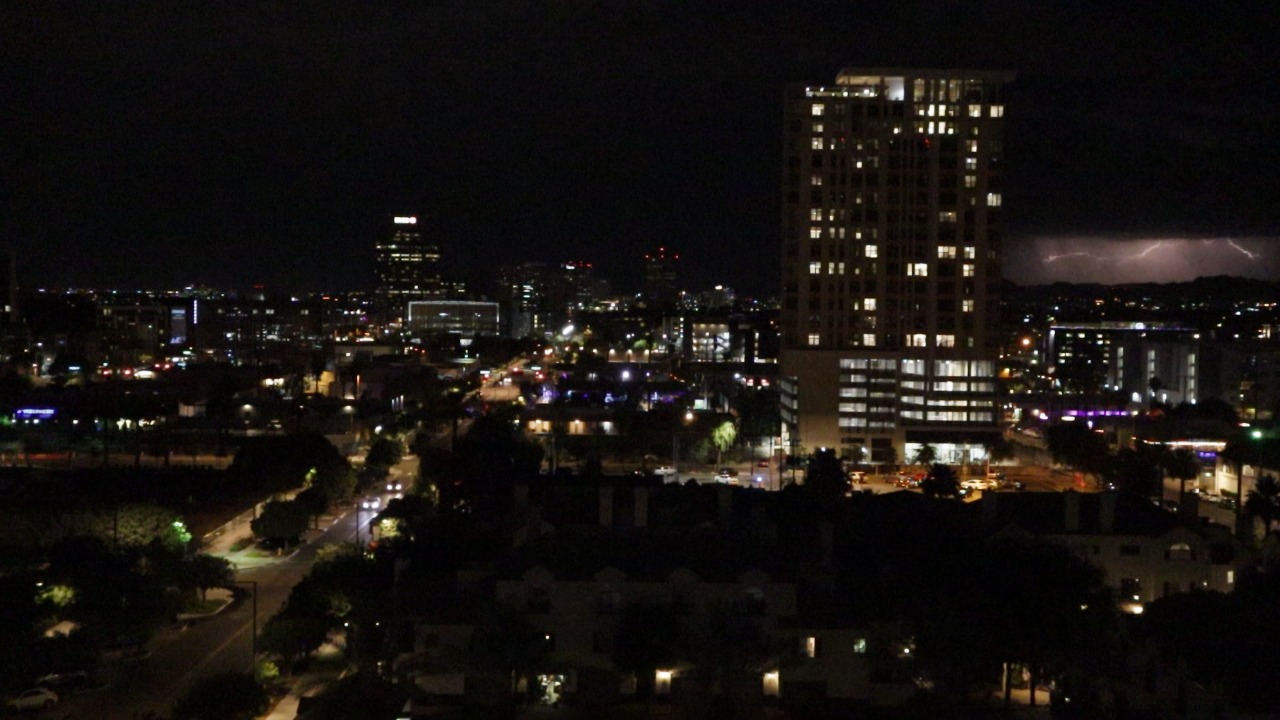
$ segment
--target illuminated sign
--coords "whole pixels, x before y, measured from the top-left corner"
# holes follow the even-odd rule
[[[56,413],[55,408],[20,408],[15,411],[15,417],[19,419],[45,419],[53,417]]]
[[[393,218],[395,224],[416,224],[417,220],[416,216],[397,216]]]

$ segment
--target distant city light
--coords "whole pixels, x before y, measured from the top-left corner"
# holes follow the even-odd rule
[[[393,218],[395,224],[416,224],[417,220],[416,216],[397,216]]]

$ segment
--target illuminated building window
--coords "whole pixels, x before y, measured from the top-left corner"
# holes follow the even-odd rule
[[[843,275],[845,271],[845,262],[839,262],[837,266],[838,274]]]
[[[827,269],[828,274],[835,274],[835,270],[836,266],[835,262],[828,262],[828,271]]]
[[[1003,109],[1004,109],[1002,105],[992,105],[989,109],[989,113],[990,117],[994,118],[998,118],[1003,116]]]
[[[991,207],[999,207],[1002,203],[1002,197],[1000,193],[987,193],[987,205]]]
[[[813,104],[811,110],[812,116],[823,116],[825,111],[825,106],[822,104]]]
[[[808,336],[808,344],[811,346],[815,346],[820,345],[820,335],[816,333],[810,333]]]
[[[824,127],[823,123],[819,122],[812,122],[812,132],[817,133],[821,133],[824,131]]]
[[[928,275],[928,267],[927,263],[908,263],[906,266],[906,272],[907,276],[924,277]]]
[[[810,239],[817,239],[821,238],[822,232],[821,227],[813,226],[810,229]]]
[[[811,150],[824,150],[824,142],[823,138],[819,137],[813,137],[811,143]]]
[[[927,336],[921,332],[916,334],[908,334],[906,337],[906,345],[909,347],[927,347]]]
[[[964,264],[962,267],[962,277],[974,277],[975,273],[975,265],[971,264]]]
[[[972,153],[978,153],[978,142],[975,140],[968,140],[966,143],[967,152]]]
[[[874,312],[876,309],[877,302],[876,298],[866,298],[863,302],[863,310],[870,312]]]
[[[810,210],[810,221],[821,221],[823,218],[823,214],[821,208],[815,208]]]
[[[952,334],[940,334],[936,336],[936,347],[955,347],[955,336]]]
[[[853,648],[853,652],[856,654],[867,654],[867,640],[864,638],[859,638],[854,641]]]
[[[969,313],[974,312],[975,301],[972,299],[962,299],[962,312]]]
[[[968,116],[975,118],[981,117],[981,105],[977,104],[969,104],[968,107]]]
[[[946,223],[954,223],[957,219],[957,215],[956,211],[940,211],[939,216],[939,221]]]
[[[802,642],[802,652],[805,657],[812,658],[816,658],[818,655],[818,637],[810,636],[804,638]]]
[[[809,263],[809,274],[821,274],[821,262],[815,261]]]
[[[956,246],[938,246],[938,259],[955,259],[956,255]]]
[[[865,257],[870,258],[878,258],[878,246],[873,244],[869,244],[865,246]]]
[[[876,336],[873,334],[864,334],[862,345],[870,347],[876,346]]]
[[[965,175],[964,178],[964,187],[969,188],[975,188],[977,184],[977,180],[976,176],[972,175]]]
[[[818,174],[811,174],[811,186],[823,186],[823,179],[822,175]]]
[[[965,159],[965,169],[970,171],[977,170],[977,159],[970,157]]]
[[[976,251],[975,247],[971,246],[965,246],[963,252],[965,259],[975,259],[976,255]]]

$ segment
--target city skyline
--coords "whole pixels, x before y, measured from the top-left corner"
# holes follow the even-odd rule
[[[980,9],[920,1],[847,7],[821,2],[786,9],[596,8],[569,3],[523,11],[484,2],[398,9],[183,9],[145,3],[108,11],[6,8],[5,80],[7,160],[1,167],[0,246],[16,252],[24,285],[263,285],[285,291],[372,288],[374,259],[370,250],[386,215],[412,211],[436,222],[446,263],[468,280],[486,275],[494,262],[589,260],[626,290],[641,288],[643,252],[663,244],[682,253],[687,287],[723,284],[751,292],[772,291],[780,277],[772,251],[780,235],[776,189],[784,130],[774,109],[785,84],[825,82],[832,66],[999,67],[1018,72],[1006,104],[1022,121],[1009,134],[1008,278],[1018,283],[1096,277],[1097,266],[1045,258],[1136,255],[1162,239],[1192,238],[1157,250],[1172,262],[1109,264],[1108,271],[1265,275],[1274,270],[1280,162],[1264,139],[1279,104],[1263,58],[1275,21],[1239,5],[1207,15],[1177,7],[1149,17],[1132,8],[1062,8],[1053,3],[984,3]],[[1203,239],[1229,239],[1258,258],[1229,249],[1206,254]],[[1090,243],[1135,243],[1102,253]]]

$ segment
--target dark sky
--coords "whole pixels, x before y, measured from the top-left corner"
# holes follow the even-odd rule
[[[1135,3],[1068,1],[729,3],[438,0],[410,3],[18,3],[0,5],[0,243],[19,252],[23,284],[170,287],[191,283],[290,290],[363,288],[371,285],[373,240],[387,214],[423,214],[458,272],[477,277],[497,261],[586,259],[627,287],[643,252],[662,243],[682,251],[686,284],[772,292],[777,284],[783,86],[789,82],[829,83],[844,65],[999,68],[1019,72],[1007,105],[1009,276],[1018,283],[1091,272],[1089,263],[1052,261],[1105,255],[1072,243],[1116,243],[1140,253],[1158,239],[1198,238],[1159,246],[1153,254],[1197,248],[1177,266],[1196,272],[1251,272],[1280,251],[1279,84],[1273,79],[1280,26],[1272,3]],[[1222,245],[1212,253],[1199,238],[1237,239],[1255,258]]]

